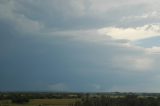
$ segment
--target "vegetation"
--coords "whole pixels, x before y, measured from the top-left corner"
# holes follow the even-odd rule
[[[23,104],[28,103],[29,102],[29,98],[26,97],[22,95],[14,95],[14,97],[13,95],[11,99],[12,103]]]
[[[86,93],[45,93],[35,93],[31,92],[33,93],[0,93],[0,106],[160,106],[160,94],[147,94],[143,93],[139,94],[135,93]]]
[[[77,106],[160,106],[160,100],[159,98],[149,97],[139,97],[135,95],[128,95],[124,97],[118,97],[114,98],[109,96],[93,97],[91,98],[87,97],[80,102],[78,102],[74,105]]]

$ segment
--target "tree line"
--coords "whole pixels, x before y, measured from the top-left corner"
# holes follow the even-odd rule
[[[90,97],[88,96],[84,98],[80,101],[77,101],[74,106],[160,106],[160,97],[139,97],[136,95],[129,95],[122,97],[114,97],[102,95],[103,96],[97,97]]]
[[[123,94],[116,95],[116,94],[109,95],[104,93],[98,94],[94,94],[76,93],[0,93],[0,100],[11,100],[12,103],[24,104],[29,102],[32,99],[60,99],[69,98],[73,99],[78,98],[78,101],[73,104],[68,105],[71,106],[160,106],[160,96],[159,94],[155,94],[151,96],[151,94],[147,96],[148,95],[142,96],[144,95],[137,95],[133,93],[132,94],[128,93],[130,94],[121,95]]]

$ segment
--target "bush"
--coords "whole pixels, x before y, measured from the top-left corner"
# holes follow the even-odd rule
[[[11,98],[12,103],[22,104],[30,102],[29,101],[29,99],[27,97],[21,96],[15,96]]]

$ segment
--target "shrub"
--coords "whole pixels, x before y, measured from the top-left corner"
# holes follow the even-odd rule
[[[29,101],[29,99],[27,97],[21,96],[13,96],[11,99],[12,103],[22,104],[30,102]]]

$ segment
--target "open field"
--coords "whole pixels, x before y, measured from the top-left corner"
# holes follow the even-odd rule
[[[0,93],[0,106],[160,106],[160,94],[158,93],[121,93],[117,92],[109,93],[62,93],[40,92],[34,93],[36,92],[14,92],[8,93],[10,92],[2,93],[4,92]]]
[[[74,104],[75,102],[81,100],[79,99],[33,99],[35,100],[31,100],[29,103],[29,104],[34,105],[40,104],[51,105],[56,105],[59,106],[57,105],[64,106]]]
[[[16,104],[11,102],[11,100],[4,100],[0,101],[0,106],[73,106],[71,105],[75,104],[76,101],[80,101],[80,99],[34,99],[30,100],[28,103],[22,104]]]

